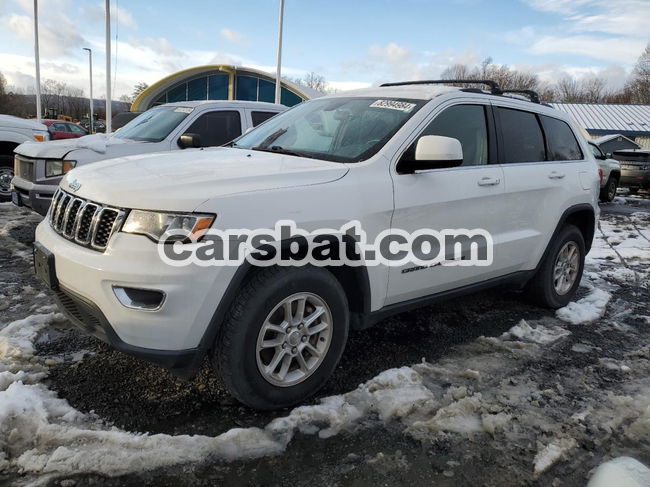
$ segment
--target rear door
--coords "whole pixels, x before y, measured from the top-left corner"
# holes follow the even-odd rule
[[[503,172],[501,167],[490,163],[496,159],[496,140],[491,109],[487,104],[477,103],[476,98],[447,104],[434,111],[434,115],[422,126],[419,133],[413,138],[400,158],[412,158],[417,140],[423,135],[442,135],[460,140],[463,151],[463,164],[459,167],[419,171],[414,174],[400,174],[396,169],[392,171],[395,205],[392,228],[413,232],[425,228],[441,231],[447,229],[486,229],[497,241],[504,230]],[[504,274],[504,260],[500,258],[501,253],[495,246],[493,266],[437,266],[421,268],[409,263],[400,267],[391,267],[389,271],[389,284],[386,304],[400,302],[460,287]]]
[[[251,110],[251,117],[252,127],[255,127],[276,115],[278,112],[265,111],[261,110]]]
[[[499,135],[499,156],[505,179],[505,197],[508,203],[503,217],[509,221],[511,227],[502,246],[510,257],[513,265],[520,269],[532,269],[537,265],[562,214],[572,204],[584,201],[580,172],[586,170],[587,162],[574,133],[566,122],[530,111],[522,110],[521,105],[509,107],[506,101],[499,103],[492,103]]]

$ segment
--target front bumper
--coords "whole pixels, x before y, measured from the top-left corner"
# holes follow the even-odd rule
[[[621,177],[619,185],[623,187],[627,187],[645,189],[650,189],[650,170],[635,170],[623,169],[621,172]]]
[[[16,176],[12,180],[13,191],[15,192],[19,206],[26,206],[44,216],[47,212],[50,206],[54,194],[59,184],[48,185],[36,184]]]
[[[71,323],[84,332],[90,334],[111,345],[116,350],[159,365],[168,369],[177,376],[184,378],[189,378],[195,375],[202,365],[203,353],[199,348],[175,351],[158,350],[132,346],[121,340],[99,308],[92,302],[60,286],[55,292],[55,298],[60,309],[64,313]]]
[[[76,321],[90,325],[87,331],[104,339],[120,350],[142,356],[188,356],[199,348],[206,348],[203,338],[219,304],[237,268],[216,266],[202,267],[190,266],[176,267],[165,264],[160,258],[155,244],[145,237],[117,232],[111,239],[106,250],[102,252],[83,247],[62,237],[53,230],[45,219],[36,229],[36,241],[54,255],[54,267],[61,292],[88,313]],[[163,291],[167,297],[159,310],[133,309],[122,304],[113,290],[114,286]],[[63,310],[69,307],[60,299]],[[94,321],[86,318],[95,316]]]

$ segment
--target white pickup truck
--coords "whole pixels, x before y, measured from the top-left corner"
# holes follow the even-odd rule
[[[16,147],[25,142],[41,142],[49,140],[49,132],[45,125],[34,120],[30,120],[8,115],[0,115],[0,201],[8,201],[11,197],[10,185],[14,175],[13,152]]]
[[[260,102],[234,101],[188,101],[157,106],[143,113],[113,134],[99,134],[41,144],[25,144],[15,148],[15,158],[12,200],[17,206],[26,206],[43,215],[47,212],[54,194],[63,176],[71,169],[89,163],[112,158],[196,147],[205,147],[222,145],[284,110],[286,106]]]

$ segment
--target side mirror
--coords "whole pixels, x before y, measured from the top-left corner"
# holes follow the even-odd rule
[[[612,158],[612,154],[611,152],[606,154],[606,158]]]
[[[181,149],[192,148],[197,148],[201,147],[200,135],[193,133],[183,133],[179,138],[177,142]]]
[[[463,161],[463,155],[462,146],[459,140],[444,136],[429,135],[420,137],[416,144],[414,160],[402,160],[398,165],[398,171],[401,173],[411,173],[420,170],[455,167],[460,166]]]

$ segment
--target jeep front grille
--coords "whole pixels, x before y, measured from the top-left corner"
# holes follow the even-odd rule
[[[53,198],[48,217],[50,224],[54,230],[65,238],[78,244],[99,251],[105,251],[111,236],[118,230],[125,216],[125,211],[119,209],[106,206],[74,196],[58,188]]]

